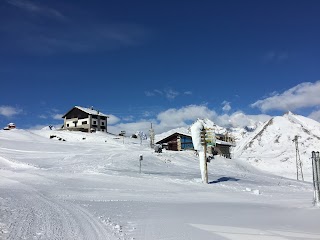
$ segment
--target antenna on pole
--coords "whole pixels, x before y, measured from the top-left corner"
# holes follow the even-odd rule
[[[300,157],[299,149],[298,144],[298,140],[299,136],[297,134],[294,139],[291,141],[295,142],[296,154],[296,160],[297,180],[300,180],[300,177],[303,182],[304,180],[304,178],[302,168],[302,163]]]

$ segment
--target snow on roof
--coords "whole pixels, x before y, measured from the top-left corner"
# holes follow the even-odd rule
[[[192,137],[191,136],[191,135],[187,128],[183,127],[179,128],[176,128],[160,134],[157,134],[155,137],[155,142],[157,142],[166,138],[176,133],[181,134],[179,135],[184,135]]]
[[[97,115],[101,116],[108,117],[108,115],[104,114],[103,113],[99,111],[94,109],[88,108],[77,106],[75,106],[75,108],[79,108],[78,109],[91,115]]]
[[[222,145],[235,146],[235,144],[233,143],[220,140],[219,141],[217,138],[216,143]]]

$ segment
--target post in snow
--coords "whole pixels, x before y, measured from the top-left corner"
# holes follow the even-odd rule
[[[191,132],[193,145],[195,150],[197,150],[199,155],[200,170],[201,172],[202,182],[207,184],[208,182],[207,162],[206,155],[206,143],[204,137],[205,139],[205,128],[202,120],[198,119],[191,127]],[[203,142],[204,139],[204,144]]]
[[[139,167],[139,172],[141,175],[141,168],[142,164],[141,164],[143,160],[143,155],[140,155],[139,157],[139,161],[140,165],[139,163],[140,169]]]
[[[153,150],[154,145],[155,133],[153,128],[152,127],[152,122],[151,125],[151,129],[149,130],[150,138],[150,146]]]
[[[314,205],[320,207],[320,157],[319,152],[312,151],[312,161],[313,177],[314,195]]]

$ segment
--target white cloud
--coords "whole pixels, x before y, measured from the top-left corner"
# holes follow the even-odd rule
[[[229,112],[231,109],[231,107],[230,102],[225,101],[221,103],[223,104],[222,110],[225,112]]]
[[[190,91],[186,91],[185,90],[184,95],[192,95],[192,92]]]
[[[7,117],[12,117],[12,116],[20,114],[22,111],[23,110],[14,107],[8,106],[0,106],[0,115]]]
[[[147,121],[138,121],[140,122],[125,123],[121,123],[116,125],[110,126],[108,126],[108,132],[111,132],[115,134],[119,134],[122,131],[126,131],[126,135],[128,136],[135,133],[137,131],[142,131],[148,134],[151,124]]]
[[[174,108],[169,109],[158,114],[156,119],[142,119],[135,122],[127,123],[120,123],[110,126],[108,124],[108,131],[117,134],[122,130],[126,131],[128,135],[132,134],[139,130],[148,133],[150,128],[151,123],[153,123],[153,127],[157,134],[176,128],[183,127],[188,127],[194,121],[199,118],[207,118],[211,120],[217,124],[221,126],[228,127],[242,127],[254,125],[257,121],[264,122],[270,119],[271,116],[262,114],[258,115],[247,115],[240,111],[234,113],[230,115],[227,114],[219,115],[214,111],[203,105],[190,105],[178,109]]]
[[[116,117],[117,116],[110,114],[112,115],[108,115],[109,117],[107,121],[108,126],[110,124],[111,125],[115,124],[120,121],[120,118]]]
[[[205,106],[199,105],[188,105],[190,106],[183,107],[179,109],[172,108],[158,114],[157,119],[159,122],[160,120],[160,124],[163,128],[170,127],[168,128],[182,127],[188,125],[186,122],[189,121],[194,121],[198,118],[207,118],[211,119],[215,117],[216,116],[216,112],[212,110]]]
[[[51,116],[53,117],[52,118],[56,120],[62,120],[62,118],[63,114],[55,114]]]
[[[214,120],[214,122],[221,126],[228,127],[242,127],[251,126],[255,124],[257,122],[264,122],[270,119],[272,117],[271,116],[263,114],[257,115],[248,115],[242,112],[243,111],[238,111],[230,115],[226,114],[225,114],[217,116]]]
[[[317,111],[313,111],[308,117],[319,122],[320,122],[320,110],[315,110]]]
[[[276,94],[273,96],[260,100],[256,101],[255,103],[251,104],[251,107],[255,107],[259,108],[262,112],[266,112],[272,110],[295,111],[293,110],[309,107],[319,106],[320,102],[320,81],[314,83],[308,82],[302,83],[280,94]]]

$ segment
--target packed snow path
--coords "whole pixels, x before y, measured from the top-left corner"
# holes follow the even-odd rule
[[[84,209],[68,202],[60,201],[47,197],[35,191],[21,190],[29,187],[21,185],[22,189],[18,189],[9,191],[2,192],[1,196],[1,211],[2,215],[1,219],[2,223],[1,229],[4,239],[89,239],[110,239],[106,236],[110,234],[106,230],[105,226]]]
[[[0,239],[120,239],[124,240],[141,239],[147,240],[154,239],[229,239],[295,240],[320,239],[320,231],[318,222],[320,211],[312,206],[312,184],[299,182],[259,171],[241,161],[217,158],[209,164],[209,185],[202,184],[197,157],[191,152],[173,152],[165,151],[161,154],[156,154],[137,140],[126,138],[124,144],[122,138],[104,134],[91,134],[54,131],[32,131],[16,130],[14,131],[0,131]],[[142,165],[142,174],[139,174],[139,154],[145,156]],[[49,139],[52,134],[59,136],[64,142],[57,138]]]

